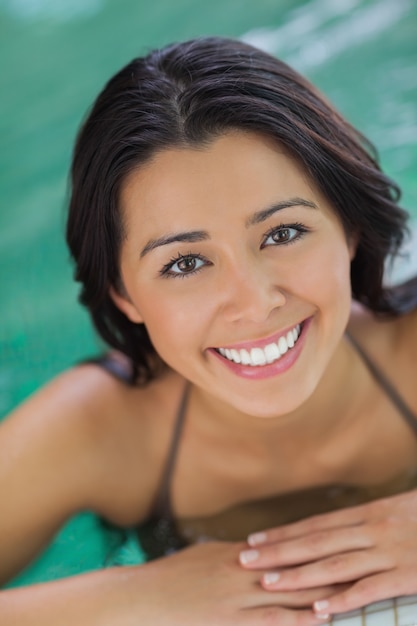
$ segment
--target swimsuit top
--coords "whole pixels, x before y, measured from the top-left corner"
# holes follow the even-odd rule
[[[176,551],[190,544],[211,539],[236,541],[245,540],[249,533],[292,522],[309,516],[359,504],[407,490],[417,486],[417,470],[381,486],[371,487],[344,485],[328,485],[290,493],[286,493],[273,497],[237,505],[217,514],[201,518],[177,519],[173,514],[170,495],[170,489],[186,413],[189,386],[186,385],[178,410],[171,443],[158,492],[151,513],[146,522],[140,525],[137,530],[139,541],[148,559],[158,558]],[[397,391],[357,342],[348,334],[349,339],[375,380],[410,427],[417,434],[417,417],[407,405]],[[109,355],[94,361],[118,378],[129,384],[133,384],[132,373]]]

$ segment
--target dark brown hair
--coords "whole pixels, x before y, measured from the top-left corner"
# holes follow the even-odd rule
[[[346,232],[358,235],[358,248],[351,267],[352,292],[355,298],[377,313],[396,314],[417,303],[415,283],[402,289],[401,297],[383,286],[384,265],[388,258],[396,254],[403,240],[407,215],[397,204],[400,194],[398,187],[380,171],[372,145],[340,115],[309,82],[280,60],[240,41],[211,37],[171,45],[134,60],[115,75],[100,93],[78,135],[72,164],[72,188],[67,229],[67,241],[76,265],[75,277],[82,285],[80,300],[89,310],[97,331],[106,342],[131,357],[141,380],[152,378],[156,355],[144,325],[131,323],[109,297],[109,286],[120,288],[119,249],[124,234],[118,205],[121,186],[131,170],[148,161],[156,152],[176,146],[199,146],[232,129],[262,133],[274,139],[298,160],[338,214]]]

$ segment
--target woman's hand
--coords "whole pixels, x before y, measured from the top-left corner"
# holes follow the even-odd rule
[[[352,610],[373,602],[397,596],[417,594],[417,490],[376,501],[364,505],[317,516],[292,524],[252,535],[248,539],[249,546],[240,555],[240,562],[246,570],[268,570],[260,579],[263,588],[272,591],[284,591],[308,589],[330,585],[343,584],[343,588],[332,592],[327,598],[317,598],[313,605],[316,614],[334,614]]]
[[[140,614],[143,618],[143,623],[161,626],[206,626],[211,623],[220,626],[259,626],[276,624],[280,626],[311,626],[324,623],[330,619],[317,617],[311,609],[312,602],[317,598],[317,590],[290,591],[273,594],[266,593],[259,583],[259,571],[246,571],[240,567],[238,558],[239,552],[244,546],[240,544],[210,542],[193,546],[171,556],[157,560],[138,568],[139,577],[143,573],[142,582],[138,582],[138,593],[142,594],[142,608]],[[332,592],[332,587],[326,587],[319,592],[321,599]]]
[[[133,626],[142,625],[175,626],[315,626],[330,620],[317,617],[311,609],[312,602],[317,596],[317,590],[310,590],[268,593],[259,585],[259,571],[248,571],[240,567],[238,557],[243,545],[213,542],[193,546],[170,556],[140,566],[116,567],[42,584],[0,591],[0,613],[2,626],[31,626],[36,614],[36,622],[45,626],[74,626],[82,623],[91,626]],[[332,592],[332,588],[323,588],[319,597],[325,597]]]

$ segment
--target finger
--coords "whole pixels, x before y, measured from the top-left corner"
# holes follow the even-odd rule
[[[348,585],[334,585],[332,586],[326,586],[322,587],[292,591],[276,591],[272,594],[268,594],[269,604],[273,601],[274,605],[278,605],[284,608],[293,609],[310,609],[314,602],[322,600],[327,600],[337,594],[340,594]]]
[[[254,533],[248,536],[247,541],[250,546],[256,546],[285,540],[295,538],[318,531],[334,528],[355,526],[361,524],[365,521],[365,506],[362,505],[319,515],[313,516],[303,520],[275,528],[271,528],[261,532]]]
[[[261,578],[261,586],[267,590],[285,590],[302,589],[355,581],[361,578],[388,571],[393,569],[393,565],[387,556],[370,550],[338,554],[313,563],[278,571],[265,573]]]
[[[362,607],[372,603],[391,598],[395,594],[396,596],[405,595],[412,595],[415,591],[415,583],[412,587],[412,575],[397,575],[390,572],[386,572],[364,578],[354,583],[350,586],[336,593],[331,597],[324,599],[317,599],[312,606],[317,613],[327,613],[334,614],[351,611]]]
[[[255,569],[275,567],[284,567],[318,560],[328,556],[355,550],[369,549],[375,545],[365,525],[348,528],[341,528],[317,531],[300,537],[242,551],[239,556],[240,563],[248,569]]]
[[[331,618],[327,613],[321,615],[314,613],[311,609],[307,610],[288,610],[284,608],[275,606],[270,606],[266,607],[243,610],[239,616],[239,620],[236,624],[248,626],[316,626],[330,622]],[[236,622],[230,622],[233,624]]]

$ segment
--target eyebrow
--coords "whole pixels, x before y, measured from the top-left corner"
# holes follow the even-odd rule
[[[194,243],[209,240],[210,237],[207,231],[200,230],[175,233],[166,235],[159,238],[149,240],[140,253],[141,259],[148,253],[156,248],[178,242],[183,242]],[[296,197],[275,203],[267,208],[256,212],[246,220],[245,224],[246,228],[263,222],[277,212],[286,208],[297,206],[304,206],[309,208],[318,209],[317,205],[311,201]]]
[[[198,242],[210,239],[209,234],[205,231],[187,231],[164,236],[159,238],[150,240],[141,251],[140,256],[142,258],[149,252],[160,246],[168,245],[175,242]]]
[[[295,197],[290,199],[289,199],[278,202],[265,209],[259,211],[253,214],[246,222],[246,227],[258,224],[263,222],[275,213],[286,208],[297,206],[304,206],[309,208],[318,209],[318,206],[314,202],[301,198]]]

